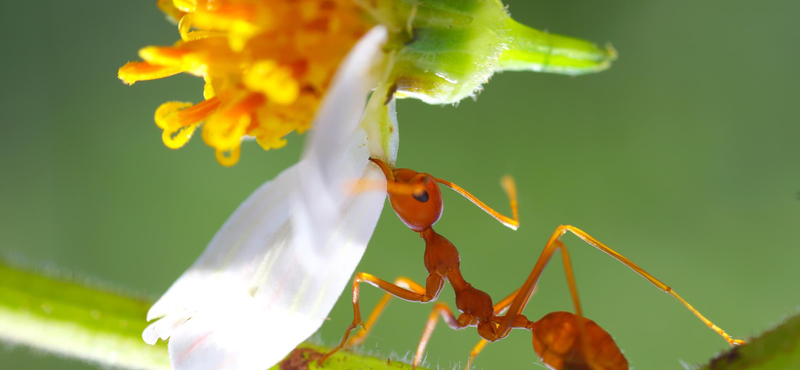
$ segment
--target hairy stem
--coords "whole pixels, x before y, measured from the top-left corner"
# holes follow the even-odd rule
[[[150,305],[148,300],[127,297],[107,289],[101,289],[14,268],[0,261],[0,340],[28,346],[62,355],[113,366],[137,369],[170,369],[166,346],[162,342],[153,347],[145,344],[140,335],[146,326],[145,315]]]
[[[134,298],[120,292],[54,276],[52,273],[39,273],[13,267],[0,259],[0,341],[23,345],[68,357],[77,358],[107,366],[134,369],[170,369],[166,343],[160,340],[155,346],[148,345],[142,340],[141,333],[147,325],[144,317],[152,302],[144,298]],[[331,357],[324,365],[325,370],[386,368],[387,359],[354,354],[343,351]],[[273,369],[300,369],[319,368],[315,360],[331,349],[304,343]],[[409,364],[389,361],[397,369],[411,369]]]

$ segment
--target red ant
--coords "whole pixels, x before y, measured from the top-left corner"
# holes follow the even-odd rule
[[[704,317],[669,287],[626,258],[574,226],[559,226],[551,236],[528,278],[521,288],[494,305],[489,295],[467,283],[461,274],[459,253],[452,243],[431,228],[441,218],[443,203],[438,183],[451,188],[510,228],[516,229],[519,225],[515,183],[511,177],[504,177],[501,183],[510,200],[513,219],[500,214],[457,185],[429,174],[406,169],[393,169],[379,159],[370,159],[381,168],[387,180],[387,192],[392,207],[403,222],[422,237],[426,244],[424,263],[429,274],[424,287],[405,277],[397,278],[393,284],[366,273],[358,273],[353,282],[353,296],[354,318],[339,346],[320,359],[320,363],[345,346],[362,342],[392,296],[409,301],[425,303],[435,301],[443,288],[445,281],[449,281],[455,292],[456,306],[461,313],[457,318],[446,304],[437,303],[429,317],[413,361],[414,368],[421,363],[425,348],[440,315],[452,329],[475,327],[482,339],[471,351],[467,368],[487,343],[503,339],[514,329],[526,329],[532,332],[534,350],[547,366],[555,370],[572,369],[618,370],[627,369],[629,364],[609,334],[594,322],[583,317],[567,247],[558,239],[569,231],[594,247],[623,263],[666,293],[670,294],[731,345],[745,344],[742,340],[732,339],[727,333]],[[544,269],[557,250],[561,252],[565,271],[574,307],[575,313],[553,312],[536,321],[529,321],[522,313],[531,296]],[[386,292],[364,325],[361,318],[359,303],[359,285],[364,281]],[[364,328],[348,343],[349,335],[360,324]]]

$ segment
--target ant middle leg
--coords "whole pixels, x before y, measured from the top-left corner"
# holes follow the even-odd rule
[[[430,314],[427,321],[413,360],[412,368],[415,368],[421,364],[425,349],[440,317],[447,323],[450,328],[457,330],[476,324],[477,320],[469,314],[463,313],[457,318],[446,304],[442,303],[437,303]]]
[[[465,370],[470,370],[473,361],[483,350],[490,341],[482,338],[471,350],[466,365]],[[519,315],[516,320],[516,323],[511,327],[516,328],[527,329],[532,324],[525,316]]]
[[[362,282],[368,283],[398,298],[408,301],[424,303],[432,301],[436,299],[444,286],[444,279],[440,276],[436,274],[430,274],[427,279],[425,291],[420,293],[385,281],[367,273],[357,273],[353,281],[352,295],[352,299],[354,310],[354,317],[352,322],[348,327],[339,345],[317,361],[321,364],[331,356],[346,346],[350,333],[358,326],[363,324],[361,317],[359,300],[360,286]]]
[[[495,316],[499,316],[505,313],[505,312],[511,304],[517,295],[518,295],[520,291],[519,289],[514,292],[499,302],[494,305],[493,310]],[[489,341],[485,339],[481,339],[472,349],[469,356],[465,370],[469,370],[473,361],[476,358],[489,342]],[[535,294],[535,288],[533,293]]]
[[[443,318],[450,328],[457,330],[467,327],[473,324],[471,318],[462,314],[457,319],[447,305],[438,302],[434,307],[426,323],[425,329],[418,346],[412,365],[415,367],[420,365],[424,351],[440,316]],[[391,300],[394,296],[387,292],[381,299],[371,313],[362,329],[348,341],[345,347],[349,347],[363,343],[369,333]],[[408,289],[421,294],[427,290],[417,283],[410,279],[405,277],[399,277],[394,282],[395,285]],[[519,291],[516,291],[499,302],[493,307],[495,315],[501,315],[509,306]],[[483,338],[477,346],[471,351],[467,367],[488,342]]]

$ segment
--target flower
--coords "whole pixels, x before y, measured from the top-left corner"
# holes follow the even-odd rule
[[[494,72],[504,70],[528,70],[575,75],[603,70],[617,57],[612,47],[601,48],[589,42],[538,31],[519,24],[509,17],[501,2],[496,0],[295,0],[158,0],[159,7],[177,22],[181,40],[171,46],[149,46],[138,51],[142,61],[130,62],[119,69],[119,78],[126,83],[163,78],[180,73],[188,73],[205,78],[204,101],[195,104],[173,101],[164,103],[155,111],[155,122],[162,131],[162,140],[167,147],[175,149],[184,146],[201,125],[203,140],[215,150],[217,160],[228,167],[238,162],[243,139],[252,138],[265,150],[283,147],[286,143],[285,136],[294,131],[303,132],[307,130],[341,60],[358,39],[373,25],[382,24],[389,30],[386,51],[392,66],[385,77],[398,97],[411,97],[435,104],[450,104],[475,94]]]

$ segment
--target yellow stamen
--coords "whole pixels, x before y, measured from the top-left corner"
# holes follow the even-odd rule
[[[254,91],[260,91],[273,101],[279,104],[285,105],[293,103],[297,98],[299,94],[299,86],[297,82],[293,77],[289,68],[279,66],[275,61],[269,60],[256,63],[248,70],[244,72],[243,81],[247,88]]]
[[[171,18],[176,21],[177,21],[183,17],[185,13],[179,9],[174,6],[172,0],[158,0],[157,5],[161,10]]]
[[[240,152],[241,146],[236,146],[228,151],[227,156],[225,151],[220,150],[216,150],[215,154],[218,162],[222,165],[228,167],[232,166],[238,162],[240,156]]]
[[[192,31],[193,23],[193,14],[186,14],[180,19],[178,27],[179,28],[179,32],[183,41],[189,41],[201,39],[211,37],[218,37],[225,36],[225,34],[221,32],[215,31],[202,31],[198,30]]]
[[[124,83],[131,85],[138,81],[158,79],[171,76],[185,71],[180,67],[161,65],[154,65],[147,62],[129,62],[119,69],[118,76]]]
[[[191,103],[181,102],[167,102],[163,104],[156,110],[155,117],[155,121],[158,126],[164,130],[187,126],[196,125],[203,121],[209,116],[215,112],[219,106],[219,100],[215,98],[211,98],[193,106]]]
[[[241,139],[245,136],[252,121],[254,112],[258,107],[264,103],[264,98],[262,94],[253,93],[223,108],[216,114],[207,121],[203,133],[203,137],[205,142],[219,151],[228,151],[240,145]]]
[[[156,124],[163,130],[162,139],[167,147],[176,148],[183,146],[201,125],[203,141],[215,149],[217,160],[225,166],[238,162],[242,138],[252,136],[263,149],[274,149],[286,146],[286,135],[294,131],[303,132],[309,128],[315,112],[341,59],[370,26],[353,0],[158,0],[158,6],[173,19],[179,22],[178,29],[181,39],[172,46],[149,46],[141,49],[139,54],[143,62],[131,62],[120,68],[119,77],[126,83],[156,79],[184,72],[204,78],[203,96],[206,100],[197,104],[170,102],[162,104],[155,114]]]
[[[197,1],[193,0],[173,0],[170,2],[172,2],[175,8],[181,10],[179,11],[187,12],[191,12],[195,10],[197,3]],[[199,0],[205,2],[207,1]]]
[[[176,149],[180,148],[188,142],[198,125],[190,125],[192,126],[180,127],[173,129],[165,129],[162,133],[162,140],[167,147],[171,149]]]

